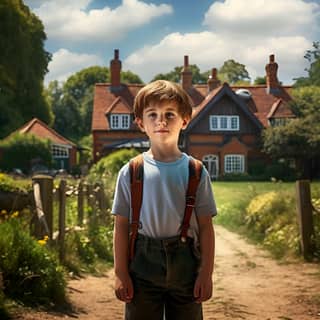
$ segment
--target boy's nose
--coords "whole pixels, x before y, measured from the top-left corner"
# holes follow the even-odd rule
[[[167,124],[167,123],[166,119],[164,115],[161,115],[158,119],[158,125],[161,125],[166,126]]]

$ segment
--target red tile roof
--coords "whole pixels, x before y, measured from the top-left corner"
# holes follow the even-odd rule
[[[69,145],[73,147],[76,147],[76,145],[56,132],[56,131],[49,127],[43,122],[37,118],[33,118],[33,119],[14,132],[15,133],[20,133],[27,134],[25,133],[33,134],[38,137],[48,139],[54,143],[64,145]]]
[[[124,107],[128,108],[129,113],[133,115],[133,106],[134,98],[138,92],[144,85],[136,84],[121,85],[120,89],[114,90],[113,91],[110,83],[101,83],[95,85],[94,100],[94,105],[92,119],[92,131],[101,130],[109,130],[109,123],[106,115],[112,108],[112,106],[116,107],[117,113],[121,110],[123,114]]]
[[[110,84],[96,84],[95,88],[93,113],[92,122],[92,130],[109,130],[109,125],[106,113],[110,112],[119,113],[133,113],[132,109],[134,98],[143,85],[135,84],[121,85],[121,89],[117,88],[113,91]],[[290,92],[291,86],[280,86],[277,94],[269,93],[266,85],[243,85],[239,86],[229,86],[234,92],[239,89],[247,89],[251,94],[251,98],[245,102],[249,109],[258,119],[264,127],[269,126],[268,120],[268,116],[272,110],[278,112],[277,117],[280,111],[283,116],[293,117],[292,113],[288,108],[288,103],[291,99]],[[218,94],[223,86],[228,84],[224,84],[208,93],[208,85],[194,85],[193,88],[188,89],[188,93],[193,103],[193,118],[197,116],[200,112],[214,96]],[[280,99],[282,104],[277,105]]]

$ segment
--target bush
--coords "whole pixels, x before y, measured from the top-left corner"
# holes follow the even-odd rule
[[[0,159],[0,166],[6,171],[11,171],[15,168],[21,169],[24,173],[28,173],[31,169],[32,165],[32,162],[37,161],[38,164],[40,162],[44,165],[51,167],[52,163],[51,146],[49,140],[40,139],[30,134],[23,135],[18,133],[13,135],[7,139],[3,141],[0,145],[0,149],[2,149],[2,156]]]
[[[109,174],[114,177],[118,173],[122,166],[126,164],[129,160],[138,154],[138,151],[134,149],[123,149],[116,151],[101,159],[93,166],[92,167],[89,174],[90,176],[95,175],[99,177],[101,177],[105,174]]]
[[[278,192],[273,191],[261,194],[253,198],[247,207],[246,210],[245,220],[248,228],[256,235],[256,238],[260,238],[264,246],[270,250],[276,257],[281,257],[288,252],[297,253],[299,249],[299,233],[295,213],[295,200],[293,194],[284,191]]]
[[[65,301],[65,281],[63,268],[58,263],[56,256],[45,247],[45,239],[39,242],[31,238],[17,218],[12,218],[0,224],[0,268],[3,273],[5,290],[4,291],[5,295],[13,299],[22,301],[27,304],[37,304],[60,303]]]

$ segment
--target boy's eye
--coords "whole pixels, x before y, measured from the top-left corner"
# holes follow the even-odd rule
[[[167,114],[165,115],[167,119],[171,119],[175,117],[175,114],[171,112],[167,112],[169,113],[165,113]]]
[[[149,113],[148,116],[150,118],[156,118],[157,116],[157,114],[152,112],[153,113]]]

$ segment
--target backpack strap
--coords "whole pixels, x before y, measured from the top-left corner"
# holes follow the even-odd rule
[[[181,241],[186,243],[187,237],[187,232],[190,225],[190,221],[193,209],[195,207],[196,195],[197,190],[201,177],[203,165],[201,161],[190,157],[189,160],[189,176],[188,187],[186,195],[186,205],[185,210],[184,217],[181,228]]]
[[[129,252],[129,258],[131,261],[134,255],[134,251],[135,241],[137,237],[139,225],[140,211],[142,203],[143,191],[143,158],[142,154],[140,154],[129,161],[129,167],[130,173],[131,195],[131,207],[132,211],[130,227]]]
[[[143,157],[141,153],[130,161],[129,166],[130,173],[131,195],[131,205],[132,213],[130,227],[129,252],[129,260],[132,260],[134,256],[135,243],[138,233],[140,213],[142,203],[143,193]],[[203,165],[202,162],[196,159],[189,157],[189,175],[188,186],[186,194],[186,204],[184,216],[181,228],[181,241],[185,242],[187,238],[187,234],[190,224],[190,220],[195,203],[197,190],[201,177]]]

